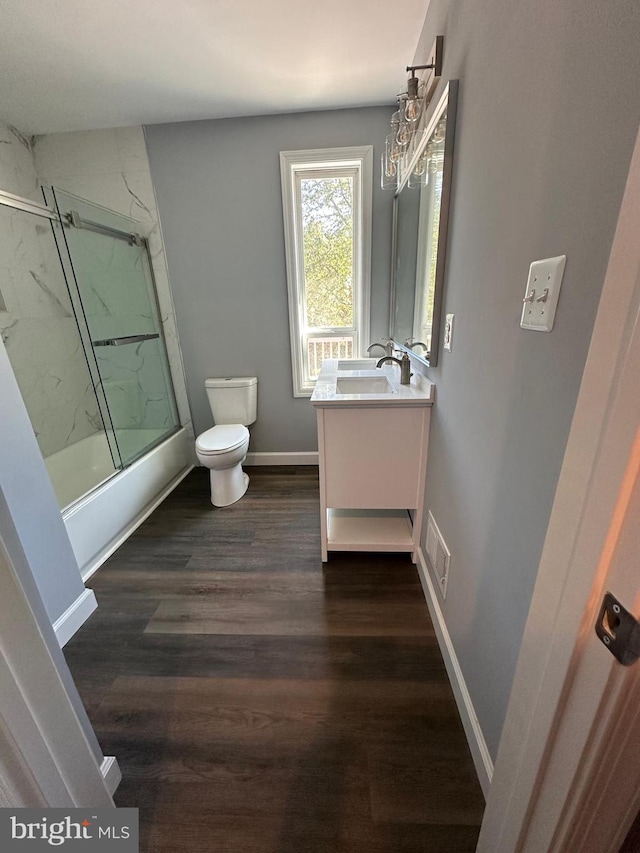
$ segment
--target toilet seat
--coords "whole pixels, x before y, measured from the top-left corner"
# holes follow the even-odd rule
[[[207,456],[214,456],[226,453],[240,447],[243,443],[249,439],[249,431],[243,424],[225,424],[214,426],[198,436],[196,443],[196,451],[201,454]]]

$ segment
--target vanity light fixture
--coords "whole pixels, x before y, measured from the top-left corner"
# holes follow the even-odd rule
[[[425,127],[423,118],[442,71],[443,36],[437,36],[429,55],[429,61],[424,65],[407,66],[406,70],[410,73],[407,83],[407,91],[397,95],[398,108],[391,116],[391,132],[387,137],[385,151],[381,159],[381,185],[383,189],[398,189],[406,174],[408,166],[412,161]],[[426,171],[426,161],[419,161],[416,165],[416,179]],[[415,73],[419,71],[428,72],[419,76]]]

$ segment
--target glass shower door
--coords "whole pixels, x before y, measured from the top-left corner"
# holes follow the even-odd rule
[[[140,225],[125,217],[58,190],[52,190],[64,226],[64,234],[99,375],[99,382],[108,407],[114,439],[124,466],[128,465],[179,428],[179,422],[157,301],[147,241],[135,231]]]
[[[66,508],[114,475],[121,466],[121,461],[109,434],[109,424],[103,420],[104,409],[98,394],[87,357],[89,348],[77,324],[76,308],[58,252],[62,229],[56,214],[43,205],[0,192],[0,332],[61,509]]]

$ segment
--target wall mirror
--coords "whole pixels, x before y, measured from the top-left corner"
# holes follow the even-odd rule
[[[391,305],[391,323],[390,336],[399,348],[409,350],[427,366],[436,366],[438,356],[446,254],[448,213],[449,209],[458,81],[450,81],[438,101],[432,103],[433,109],[427,112],[425,129],[417,131],[421,136],[396,192],[393,219]]]

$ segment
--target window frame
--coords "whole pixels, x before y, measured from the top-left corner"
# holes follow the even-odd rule
[[[316,380],[309,378],[308,341],[316,338],[353,337],[353,357],[361,357],[363,339],[369,335],[370,317],[373,145],[341,148],[288,151],[280,152],[280,158],[291,352],[294,397],[309,397],[313,391]],[[300,182],[305,178],[332,177],[338,176],[353,177],[354,211],[353,233],[354,249],[354,273],[353,280],[354,306],[354,323],[352,327],[320,327],[309,330],[305,323],[305,290],[302,221],[302,212],[298,203]]]

